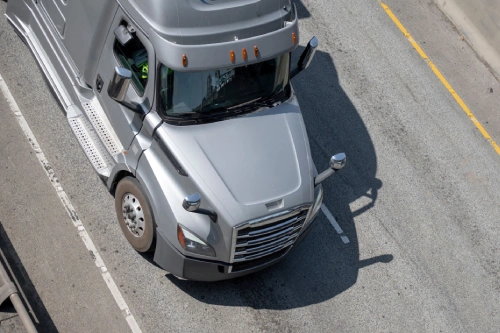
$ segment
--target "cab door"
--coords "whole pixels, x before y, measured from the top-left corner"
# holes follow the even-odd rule
[[[141,129],[144,116],[150,111],[153,104],[154,96],[155,55],[154,50],[148,39],[132,21],[131,22],[119,7],[115,16],[107,37],[98,65],[94,83],[94,89],[99,100],[124,149],[128,149],[134,138]],[[136,108],[127,107],[110,98],[107,92],[108,86],[114,74],[115,67],[122,67],[132,71],[132,80],[127,92],[128,103],[136,106]],[[115,29],[125,27],[130,33],[131,38],[124,46],[115,35]]]

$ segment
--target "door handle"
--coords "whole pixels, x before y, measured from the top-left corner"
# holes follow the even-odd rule
[[[96,81],[96,89],[98,93],[101,93],[104,83],[104,82],[100,75],[98,73]]]

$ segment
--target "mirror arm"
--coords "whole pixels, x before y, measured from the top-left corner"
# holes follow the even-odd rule
[[[117,102],[121,104],[129,109],[134,112],[142,114],[144,113],[141,107],[140,108],[140,104],[136,104],[128,101],[126,100],[121,101],[115,100]]]
[[[327,169],[320,174],[314,178],[314,185],[316,186],[323,182],[326,179],[332,175],[337,171],[332,169]]]
[[[116,101],[129,109],[134,112],[142,115],[146,113],[143,109],[141,105],[141,104],[134,103],[127,101],[129,100],[125,100],[123,101]]]
[[[209,218],[213,221],[211,222],[217,223],[217,213],[216,213],[213,211],[201,208],[199,208],[196,210],[192,212],[196,213],[209,216]]]

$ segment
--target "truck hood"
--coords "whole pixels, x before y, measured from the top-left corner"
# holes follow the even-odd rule
[[[312,202],[313,198],[313,177],[312,164],[308,141],[300,109],[293,97],[290,101],[273,108],[227,120],[203,125],[181,126],[163,125],[171,140],[174,153],[198,188],[210,198],[217,198],[219,202],[235,220],[246,220],[245,216],[263,216],[274,210]]]

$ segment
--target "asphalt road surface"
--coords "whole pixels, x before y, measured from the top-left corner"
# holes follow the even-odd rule
[[[141,256],[127,244],[116,221],[113,199],[88,162],[31,55],[3,16],[0,20],[0,74],[5,81],[136,320],[142,332],[500,332],[500,157],[376,0],[296,0],[300,16],[301,39],[295,60],[309,38],[316,34],[321,44],[311,67],[293,80],[309,135],[313,157],[318,169],[326,168],[330,155],[343,151],[348,155],[347,167],[324,183],[325,203],[344,232],[340,236],[325,215],[320,214],[308,238],[285,260],[262,272],[231,281],[204,283],[180,280],[154,265],[150,256]],[[128,332],[129,327],[77,232],[3,96],[0,93],[0,246],[14,264],[41,332]],[[390,8],[448,80],[491,136],[500,142],[500,85],[431,0],[388,1]],[[6,3],[0,1],[0,14],[5,11]]]

